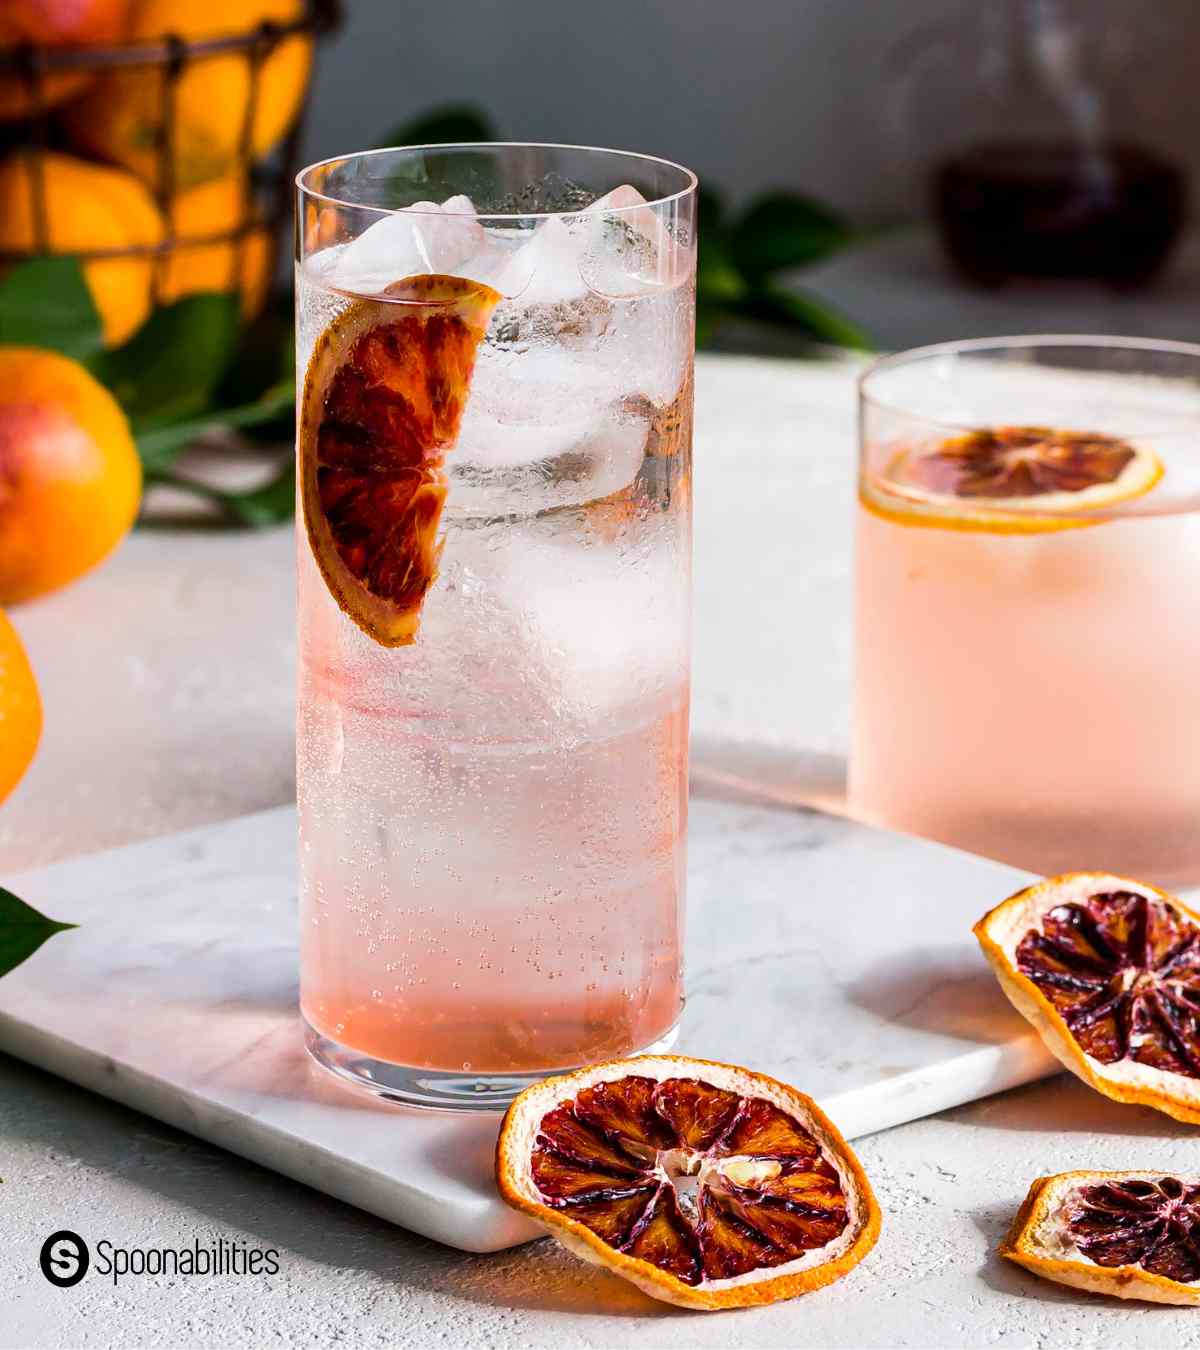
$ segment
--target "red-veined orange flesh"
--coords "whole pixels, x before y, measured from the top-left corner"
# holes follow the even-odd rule
[[[1010,1000],[1034,1025],[1050,1049],[1074,1073],[1102,1093],[1117,1100],[1153,1106],[1180,1120],[1200,1121],[1200,916],[1168,893],[1135,880],[1097,873],[1077,873],[1051,878],[1014,895],[986,915],[975,927],[976,936]]]
[[[331,323],[318,340],[308,369],[300,421],[299,447],[302,506],[313,555],[336,602],[364,631],[384,646],[409,645],[417,639],[423,602],[438,573],[440,523],[447,490],[443,459],[457,438],[478,348],[500,295],[485,286],[459,278],[429,274],[389,285],[382,300],[358,300]]]
[[[1034,426],[1002,426],[978,429],[943,439],[935,444],[906,447],[895,452],[879,475],[864,474],[860,494],[863,505],[874,513],[904,524],[998,533],[1035,533],[1075,528],[1096,523],[1100,516],[1092,514],[1149,492],[1163,475],[1162,463],[1152,451],[1108,434]]]
[[[1075,1172],[1036,1179],[1000,1249],[1000,1254],[1044,1278],[1113,1297],[1180,1305],[1200,1304],[1200,1176],[1155,1172]]]
[[[518,1097],[506,1117],[497,1154],[498,1181],[506,1201],[541,1221],[568,1247],[624,1276],[658,1299],[709,1309],[775,1301],[810,1291],[842,1276],[872,1247],[878,1231],[879,1212],[865,1177],[849,1147],[811,1100],[790,1087],[741,1069],[673,1056],[655,1056],[603,1065],[539,1084]]]

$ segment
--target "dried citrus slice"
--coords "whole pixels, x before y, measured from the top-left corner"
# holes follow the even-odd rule
[[[1014,895],[983,917],[973,929],[1006,994],[1064,1065],[1100,1092],[1119,1101],[1150,1105],[1180,1120],[1200,1122],[1200,917],[1172,896],[1146,884],[1102,873],[1075,873],[1049,879]]]
[[[1164,469],[1154,452],[1113,436],[1041,427],[1016,426],[978,429],[943,441],[933,447],[906,448],[895,455],[880,478],[864,474],[860,494],[863,504],[874,513],[907,524],[1001,533],[1038,532],[1075,528],[1096,523],[1094,517],[1071,518],[1071,513],[1094,512],[1145,494],[1160,480]]]
[[[1137,1171],[1119,1172],[1077,1171],[1036,1179],[999,1250],[1001,1255],[1048,1279],[1098,1293],[1170,1304],[1200,1304],[1200,1176]]]
[[[648,1056],[601,1065],[546,1080],[523,1091],[506,1113],[497,1148],[497,1183],[506,1202],[544,1224],[571,1251],[628,1279],[653,1297],[683,1306],[711,1309],[766,1303],[803,1294],[836,1280],[861,1260],[877,1240],[881,1216],[866,1177],[843,1138],[810,1098],[790,1087],[745,1069],[677,1056]]]
[[[301,410],[298,443],[302,506],[313,555],[338,605],[369,635],[384,646],[410,645],[416,638],[424,598],[436,577],[440,548],[437,535],[447,488],[442,467],[445,453],[456,441],[479,344],[500,295],[479,283],[444,275],[421,275],[387,286],[382,300],[358,300],[331,322],[318,340],[308,368]]]

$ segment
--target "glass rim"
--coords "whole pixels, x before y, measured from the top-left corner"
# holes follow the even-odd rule
[[[955,355],[994,350],[1029,348],[1084,348],[1117,349],[1189,356],[1197,360],[1197,376],[1200,377],[1200,344],[1178,340],[1116,335],[1059,333],[1055,334],[1028,334],[951,340],[909,348],[877,357],[859,375],[856,382],[859,399],[874,408],[914,419],[928,426],[963,432],[977,429],[969,424],[926,416],[912,409],[872,394],[868,386],[873,377],[908,364],[943,355]]]
[[[605,208],[605,214],[618,215],[647,208],[658,208],[683,199],[697,191],[699,180],[695,172],[676,162],[655,155],[603,147],[547,142],[495,141],[491,142],[455,142],[383,147],[330,156],[307,165],[296,174],[294,181],[298,193],[331,206],[376,213],[382,217],[402,213],[427,217],[435,215],[468,218],[484,221],[507,221],[538,220],[582,214],[580,209],[551,211],[469,213],[464,211],[417,211],[410,207],[384,207],[350,200],[322,192],[304,181],[312,173],[330,164],[381,155],[435,150],[477,152],[499,149],[576,151],[591,154],[612,155],[668,168],[683,175],[686,183],[679,190],[625,207]]]

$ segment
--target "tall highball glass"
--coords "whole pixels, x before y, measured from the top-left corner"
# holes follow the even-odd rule
[[[681,1011],[690,639],[690,494],[696,178],[684,168],[640,155],[570,147],[513,144],[416,147],[357,154],[313,165],[298,177],[297,247],[299,730],[302,1010],[312,1055],[333,1072],[394,1099],[433,1106],[496,1109],[540,1074],[670,1044]]]

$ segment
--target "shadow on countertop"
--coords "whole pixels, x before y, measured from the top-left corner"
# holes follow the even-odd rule
[[[286,1259],[289,1254],[336,1271],[352,1270],[434,1294],[498,1308],[612,1317],[688,1316],[687,1312],[650,1299],[617,1277],[585,1265],[548,1239],[486,1256],[470,1254],[432,1242],[5,1055],[0,1055],[0,1154],[6,1141],[31,1143],[50,1165],[23,1184],[47,1188],[47,1214],[56,1214],[61,1168],[83,1168],[115,1177],[162,1198],[164,1213],[153,1234],[153,1246],[184,1244],[221,1237],[279,1249]],[[112,1233],[111,1240],[135,1245],[149,1241],[146,1233]],[[20,1181],[8,1160],[4,1169],[6,1181]],[[348,1309],[335,1309],[340,1320]]]

